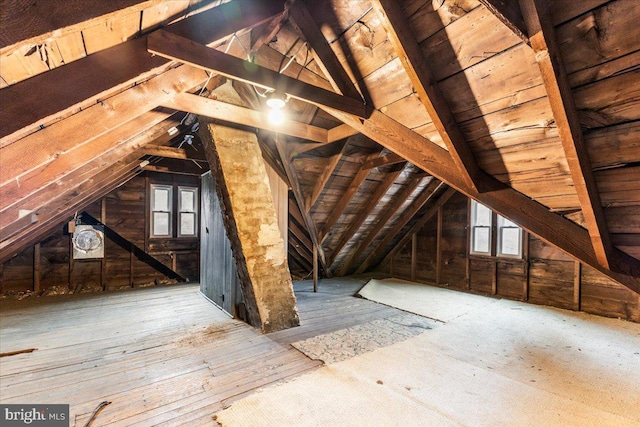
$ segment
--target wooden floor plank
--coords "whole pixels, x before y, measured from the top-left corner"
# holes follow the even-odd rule
[[[84,425],[97,405],[104,400],[112,402],[99,413],[97,425],[180,426],[215,425],[212,415],[235,400],[253,393],[256,389],[301,375],[322,365],[289,346],[293,342],[363,323],[396,315],[399,311],[353,296],[366,282],[354,279],[333,279],[321,281],[319,293],[312,293],[312,282],[294,282],[302,326],[271,334],[264,335],[242,322],[230,318],[202,296],[197,285],[192,284],[89,295],[70,295],[13,301],[0,301],[0,353],[34,347],[37,351],[0,358],[0,398],[3,402],[70,403],[72,425]]]

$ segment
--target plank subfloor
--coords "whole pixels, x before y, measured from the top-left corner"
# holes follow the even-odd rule
[[[299,327],[265,336],[242,322],[231,319],[202,296],[197,285],[189,285],[135,290],[97,295],[75,295],[17,301],[0,300],[0,352],[4,353],[33,348],[37,351],[0,358],[0,400],[4,403],[70,403],[72,425],[84,425],[96,406],[104,400],[112,402],[100,412],[97,425],[148,426],[215,425],[211,415],[261,387],[301,375],[320,366],[321,362],[312,360],[289,345],[293,342],[397,314],[395,309],[353,297],[364,281],[352,279],[321,281],[319,293],[312,293],[312,282],[296,282],[295,287],[301,320]]]

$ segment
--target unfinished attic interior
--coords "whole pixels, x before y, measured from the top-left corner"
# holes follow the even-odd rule
[[[0,0],[0,399],[2,404],[69,404],[71,425],[221,425],[366,425],[394,413],[398,425],[638,425],[640,382],[640,2],[633,0],[259,0],[185,0],[41,1]],[[503,390],[511,399],[500,407],[485,390]],[[445,370],[425,373],[417,358]],[[355,389],[344,388],[349,375],[360,379]]]

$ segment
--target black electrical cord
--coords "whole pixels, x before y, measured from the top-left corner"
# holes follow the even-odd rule
[[[99,412],[106,406],[112,403],[113,402],[107,401],[103,401],[96,407],[91,415],[91,416],[87,422],[84,427],[89,427],[95,419]]]

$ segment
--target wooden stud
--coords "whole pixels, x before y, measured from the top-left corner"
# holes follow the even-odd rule
[[[599,193],[593,173],[578,113],[573,96],[551,18],[549,2],[538,0],[521,0],[521,7],[524,13],[529,35],[543,79],[571,175],[578,197],[597,260],[606,269],[612,269],[611,255],[613,247]]]
[[[318,253],[317,246],[314,245],[313,250],[313,291],[317,293],[318,287]]]
[[[364,118],[368,115],[363,101],[336,94],[336,93],[308,84],[272,70],[238,58],[224,53],[188,39],[163,30],[158,30],[148,36],[148,51],[155,54],[225,76],[234,79],[258,86],[264,89],[278,91],[300,100],[318,105],[335,109]]]
[[[471,219],[471,199],[467,198],[466,220],[466,224],[465,228],[466,232],[466,238],[465,261],[465,284],[467,290],[471,290],[471,261],[470,257],[471,243],[471,225],[470,227]]]
[[[581,296],[582,274],[582,264],[578,261],[574,261],[574,277],[573,300],[574,308],[577,312],[581,310]]]
[[[412,243],[411,250],[411,280],[415,282],[416,276],[417,254],[417,233],[413,233],[411,240],[411,245]]]
[[[523,231],[523,266],[524,270],[523,275],[523,288],[522,301],[528,301],[529,297],[530,270],[530,235],[527,231]]]
[[[69,233],[69,252],[68,275],[68,291],[72,291],[75,290],[74,275],[74,268],[73,245],[73,236]]]
[[[491,262],[491,266],[492,270],[491,275],[491,291],[492,295],[497,295],[498,291],[498,262],[497,258],[494,258]]]
[[[40,292],[40,278],[41,274],[40,270],[41,262],[41,243],[39,242],[34,245],[33,266],[33,292],[37,294]]]
[[[108,254],[105,251],[104,257],[100,260],[101,264],[100,279],[100,285],[103,291],[107,290],[108,286],[106,273],[107,271],[107,258]],[[103,224],[107,225],[107,200],[105,196],[101,200],[101,213],[100,220]],[[145,229],[146,227],[146,223],[145,221]]]
[[[332,142],[338,141],[343,139],[357,134],[358,132],[350,126],[345,124],[342,124],[328,130],[327,142],[331,143]]]
[[[440,286],[441,282],[442,258],[442,228],[443,224],[442,209],[442,204],[440,204],[437,209],[437,219],[436,250],[436,285]]]

